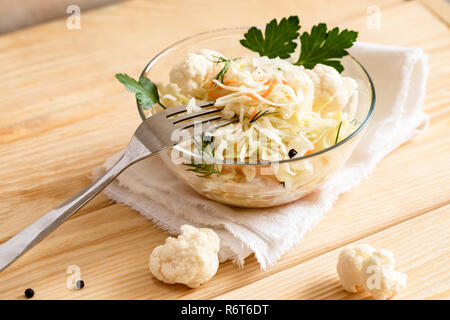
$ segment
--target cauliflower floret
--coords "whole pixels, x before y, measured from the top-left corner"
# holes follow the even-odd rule
[[[191,98],[186,106],[186,110],[187,114],[190,114],[201,111],[202,109],[198,106],[197,106],[195,98]]]
[[[393,296],[406,287],[407,277],[405,274],[394,270],[395,264],[393,253],[385,249],[375,250],[371,256],[364,259],[361,271],[361,282],[365,290],[374,298],[378,300],[384,300]]]
[[[156,84],[160,90],[162,103],[168,108],[178,106],[187,102],[189,98],[188,97],[181,94],[181,91],[177,84],[169,83],[166,85],[164,85],[160,83]]]
[[[366,290],[370,295],[376,299],[386,299],[392,296],[402,289],[406,287],[406,282],[407,278],[405,274],[398,272],[394,270],[395,264],[393,253],[385,249],[376,250],[366,243],[354,246],[345,248],[340,252],[337,268],[337,272],[343,287],[346,291],[352,292],[356,292],[362,289]]]
[[[337,111],[343,109],[347,104],[352,95],[356,92],[357,85],[356,81],[351,78],[341,76],[336,69],[322,64],[318,64],[311,70],[307,70],[315,86],[315,90],[314,109],[318,111],[322,111],[323,113]]]
[[[218,267],[218,254],[220,241],[216,233],[210,229],[204,228],[198,228],[188,225],[183,225],[181,228],[181,234],[178,238],[168,237],[164,245],[161,245],[155,248],[150,256],[149,263],[149,267],[152,274],[158,279],[168,284],[182,283],[192,288],[197,287],[210,279],[216,274]]]
[[[361,272],[363,260],[371,255],[375,250],[374,248],[367,244],[361,244],[356,246],[348,247],[344,248],[341,252],[339,256],[337,267],[337,272],[342,285],[345,290],[349,292],[355,292],[359,291],[362,286],[361,283]]]
[[[216,63],[213,62],[223,55],[215,51],[202,49],[198,54],[190,53],[186,55],[183,62],[174,66],[170,73],[170,82],[177,84],[183,94],[198,97],[202,97],[205,95],[206,89],[202,87],[207,83],[210,75],[214,74]]]

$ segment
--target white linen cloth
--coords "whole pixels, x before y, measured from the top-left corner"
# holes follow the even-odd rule
[[[428,124],[428,118],[420,109],[424,96],[428,71],[426,54],[419,48],[398,47],[364,43],[356,43],[351,50],[351,54],[363,64],[375,84],[376,98],[375,110],[366,132],[356,149],[343,168],[333,176],[316,192],[298,201],[278,207],[265,209],[245,209],[230,207],[202,197],[166,169],[159,157],[151,157],[130,167],[105,189],[104,193],[113,200],[126,204],[154,222],[157,226],[173,234],[178,234],[181,225],[186,224],[213,229],[221,238],[220,260],[224,261],[230,259],[242,266],[245,258],[254,252],[262,270],[270,267],[290,248],[299,243],[303,236],[314,227],[321,217],[332,208],[339,195],[355,187],[372,172],[378,162],[391,151],[417,134],[425,130]],[[118,159],[119,153],[94,171],[94,179],[100,175]]]

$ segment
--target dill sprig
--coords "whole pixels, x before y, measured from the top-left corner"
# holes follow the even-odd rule
[[[335,144],[339,143],[338,142],[339,137],[341,128],[343,121],[340,121],[339,125],[337,129],[337,132],[335,140]]]
[[[196,163],[193,159],[191,163],[185,163],[183,164],[191,168],[186,170],[189,171],[196,172],[198,177],[208,177],[213,174],[217,174],[220,175],[220,170],[216,167],[215,163],[206,163],[203,156],[205,154],[211,158],[214,158],[215,151],[213,143],[213,137],[206,137],[203,132],[200,137],[202,142],[200,142],[194,137],[194,145],[200,154],[202,159],[202,163]]]
[[[198,178],[199,177],[208,177],[214,174],[220,175],[220,171],[218,170],[214,164],[208,164],[203,162],[199,164],[193,163],[188,163],[184,165],[188,166],[193,168],[187,169],[187,171],[191,171],[197,173]]]
[[[277,113],[275,112],[270,112],[267,110],[264,111],[264,113],[262,110],[258,111],[250,120],[249,123],[252,123],[256,121],[262,117],[266,115],[273,114]]]
[[[225,75],[229,69],[230,65],[231,62],[236,60],[240,58],[227,59],[223,57],[219,56],[215,56],[213,57],[217,59],[212,62],[217,63],[215,64],[224,63],[224,65],[220,72],[217,74],[215,79],[221,81],[219,82],[223,83]]]

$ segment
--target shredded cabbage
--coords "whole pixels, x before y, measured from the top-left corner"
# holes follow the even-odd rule
[[[174,66],[170,74],[170,84],[159,85],[162,103],[169,107],[187,103],[189,111],[196,111],[196,102],[216,100],[215,106],[222,107],[223,118],[237,117],[237,121],[213,132],[214,156],[219,159],[245,161],[273,161],[289,159],[290,150],[295,150],[295,158],[325,149],[346,137],[357,128],[357,123],[353,120],[356,110],[358,95],[356,81],[349,77],[343,77],[334,68],[318,64],[311,71],[278,58],[270,59],[266,57],[248,56],[222,62],[227,59],[218,52],[211,50],[202,50],[198,53],[188,54],[183,62]],[[301,171],[304,175],[309,169],[306,161],[300,165],[293,162],[279,167],[274,174],[277,179],[284,182],[294,178]],[[222,82],[216,78],[226,63],[230,64]],[[243,172],[247,180],[255,178],[255,170],[246,168]]]

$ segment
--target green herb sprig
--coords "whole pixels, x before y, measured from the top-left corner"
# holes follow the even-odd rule
[[[267,110],[264,111],[260,110],[250,119],[249,123],[252,123],[256,121],[262,117],[266,115],[272,114],[276,114],[276,112],[270,112]]]
[[[190,163],[185,163],[183,164],[191,168],[186,170],[188,171],[196,172],[198,177],[208,177],[214,174],[220,175],[221,173],[220,171],[214,163],[205,163],[203,156],[205,154],[210,157],[214,158],[215,149],[213,143],[212,145],[213,139],[212,137],[206,137],[203,133],[200,137],[202,142],[198,142],[196,138],[194,138],[194,145],[200,154],[202,158],[202,163],[196,163],[193,161]]]
[[[119,73],[114,76],[125,86],[125,88],[129,91],[135,94],[137,100],[142,107],[146,110],[150,109],[153,105],[158,104],[164,109],[167,108],[161,103],[157,87],[152,81],[145,77],[140,77],[138,82],[134,79],[126,74],[122,73]]]
[[[191,171],[197,173],[197,176],[203,178],[208,177],[214,174],[220,175],[220,171],[218,170],[214,164],[208,164],[203,162],[198,164],[194,163],[189,163],[183,164],[190,167],[192,167],[191,169],[187,169],[187,171]]]
[[[335,140],[335,144],[339,143],[338,142],[339,137],[341,128],[343,121],[340,121],[339,126],[338,124],[337,132]]]
[[[294,64],[301,65],[308,69],[312,69],[318,63],[330,66],[336,69],[340,74],[344,69],[342,63],[336,58],[341,58],[349,54],[346,49],[350,48],[356,40],[359,32],[346,30],[339,32],[339,28],[336,27],[329,31],[327,31],[327,27],[325,23],[320,23],[319,25],[313,26],[310,33],[305,32],[300,36],[301,46],[301,50],[299,60]]]
[[[298,59],[294,64],[303,66],[308,69],[312,69],[317,64],[324,64],[335,68],[338,72],[342,72],[344,68],[338,59],[348,55],[347,49],[351,47],[357,38],[358,32],[345,29],[340,32],[338,27],[328,30],[325,23],[320,23],[317,25],[313,26],[310,32],[303,32],[300,37],[300,55]],[[257,27],[251,27],[240,41],[243,46],[257,53],[261,56],[266,56],[270,58],[279,57],[283,59],[289,58],[294,51],[297,45],[296,41],[299,35],[299,31],[301,27],[297,16],[289,16],[291,17],[281,19],[279,25],[275,18],[267,24],[265,28],[265,36]]]
[[[227,59],[223,57],[219,56],[215,56],[213,57],[217,59],[212,62],[217,63],[215,64],[224,63],[223,67],[220,72],[219,72],[215,78],[217,80],[223,84],[225,75],[229,69],[230,65],[231,62],[236,60],[240,58]]]
[[[278,24],[276,19],[272,20],[265,26],[264,37],[261,30],[256,27],[251,27],[244,35],[244,39],[240,40],[240,43],[245,47],[260,54],[260,56],[266,56],[270,58],[280,57],[280,58],[285,59],[289,58],[291,53],[295,51],[297,44],[294,40],[298,38],[300,26],[298,16],[291,16],[288,18],[282,18]]]

